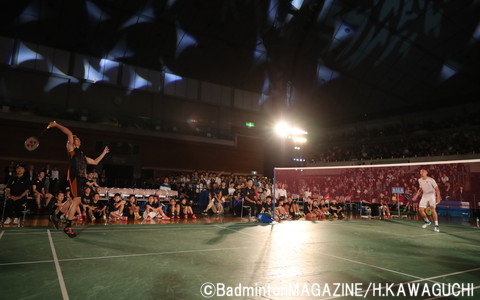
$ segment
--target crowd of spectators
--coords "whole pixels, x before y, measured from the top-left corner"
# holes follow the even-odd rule
[[[411,201],[418,189],[419,170],[426,167],[429,172],[428,176],[433,178],[438,184],[441,194],[441,198],[445,201],[465,201],[469,199],[465,185],[471,181],[468,165],[459,163],[453,164],[439,164],[424,166],[405,166],[371,167],[336,169],[333,173],[330,169],[316,170],[314,175],[309,175],[306,169],[304,175],[299,175],[297,170],[285,170],[277,173],[277,179],[287,190],[287,194],[297,198],[308,198],[328,201],[332,199],[344,204],[353,203],[371,207],[380,207],[380,198],[386,204],[395,209],[398,203],[403,207],[413,210],[418,206],[418,202]],[[392,188],[401,188],[402,193],[394,193]]]
[[[343,132],[329,134],[310,159],[314,161],[338,161],[361,160],[414,157],[455,155],[480,153],[480,119],[476,113],[465,117],[457,117],[449,119],[421,121],[417,123],[403,122],[378,128],[369,129],[359,126]]]
[[[301,173],[293,169],[277,171],[277,183],[274,191],[271,179],[263,176],[247,175],[201,171],[168,173],[155,188],[165,188],[178,191],[179,198],[163,205],[156,199],[157,205],[149,202],[141,206],[136,199],[123,199],[117,194],[107,206],[107,212],[103,206],[96,206],[95,191],[102,183],[102,175],[97,173],[94,168],[89,171],[87,178],[87,185],[91,193],[82,199],[83,206],[79,214],[94,220],[107,215],[114,219],[121,219],[126,215],[135,219],[156,217],[165,218],[195,217],[192,205],[199,213],[220,215],[226,213],[238,216],[244,213],[241,206],[247,206],[249,215],[255,216],[259,213],[272,213],[272,205],[278,208],[275,218],[280,219],[297,218],[305,213],[309,217],[322,217],[332,215],[341,217],[349,204],[354,203],[371,208],[373,214],[387,206],[394,210],[399,207],[415,211],[418,205],[411,199],[418,189],[419,168],[428,168],[429,176],[435,179],[439,186],[443,200],[458,201],[466,200],[469,189],[465,189],[465,185],[471,185],[469,165],[460,163],[436,164],[424,166],[393,166],[328,169],[314,169],[315,174]],[[60,174],[55,166],[46,165],[37,172],[35,166],[30,165],[25,173],[32,185],[32,196],[36,201],[37,209],[47,206],[51,200],[53,207],[57,206],[58,197],[52,197],[67,188],[61,179],[66,174]],[[5,180],[8,181],[14,167],[13,161],[5,169]],[[402,188],[402,193],[394,193],[392,188]],[[96,215],[92,212],[101,212]]]

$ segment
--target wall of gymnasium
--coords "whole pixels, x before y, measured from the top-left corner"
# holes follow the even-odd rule
[[[157,174],[171,170],[207,170],[240,173],[250,173],[255,170],[260,174],[263,174],[264,158],[262,140],[258,138],[239,135],[235,141],[219,141],[215,143],[204,141],[198,138],[174,139],[143,131],[128,130],[107,128],[101,125],[70,121],[61,122],[71,129],[82,141],[81,148],[87,156],[95,158],[100,154],[104,146],[108,145],[112,150],[96,169],[101,170],[103,166],[130,166],[134,171],[133,178],[139,178],[143,169],[152,169]],[[11,161],[33,164],[39,168],[43,167],[47,164],[56,165],[62,173],[68,168],[68,159],[65,146],[67,137],[57,129],[50,129],[43,134],[39,135],[48,123],[47,119],[41,120],[37,117],[28,117],[35,121],[6,119],[4,113],[0,113],[1,140],[0,147],[0,166],[5,167]],[[28,151],[24,146],[25,139],[31,136],[35,136],[40,140],[40,145],[35,151]]]

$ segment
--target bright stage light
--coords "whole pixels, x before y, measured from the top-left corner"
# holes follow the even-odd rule
[[[304,135],[308,134],[307,132],[301,129],[297,128],[291,128],[290,131],[291,135],[296,136],[300,135]]]
[[[282,122],[280,123],[278,123],[275,127],[275,132],[281,136],[284,137],[288,136],[289,131],[289,127],[286,123]]]
[[[308,134],[309,133],[305,131],[296,127],[290,127],[287,123],[283,122],[279,123],[275,126],[275,132],[282,137],[290,139],[295,142],[298,143],[304,143],[308,140],[303,136]]]
[[[306,143],[307,141],[307,139],[303,137],[292,137],[292,141],[296,143]]]

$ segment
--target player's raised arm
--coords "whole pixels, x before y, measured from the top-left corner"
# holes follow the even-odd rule
[[[109,154],[109,150],[108,146],[106,146],[101,154],[95,159],[94,159],[87,157],[86,158],[87,163],[93,165],[98,165],[98,164],[104,157],[108,152]]]
[[[59,129],[62,132],[67,135],[68,141],[68,143],[67,148],[69,144],[70,145],[73,147],[74,143],[73,141],[74,137],[72,131],[66,127],[59,124],[55,121],[51,121],[48,126],[49,128],[53,128],[55,127]],[[69,151],[71,150],[70,148]]]

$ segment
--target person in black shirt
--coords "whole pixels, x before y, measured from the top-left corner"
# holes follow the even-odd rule
[[[93,201],[90,207],[91,207],[94,219],[91,220],[93,221],[100,217],[106,220],[106,207],[100,200],[100,194],[96,193],[93,196]]]
[[[167,207],[167,216],[173,219],[177,218],[178,220],[180,217],[180,206],[177,204],[175,199],[173,197],[172,200],[171,198]]]
[[[265,213],[270,215],[268,216],[272,216],[273,211],[273,207],[272,198],[271,196],[267,196],[265,201],[262,205],[262,208],[260,213]]]
[[[123,216],[123,212],[126,201],[122,199],[121,195],[118,193],[114,195],[113,199],[110,200],[109,207],[109,215],[110,219],[115,220],[121,220]]]
[[[244,201],[244,206],[249,206],[251,210],[252,215],[255,216],[259,213],[262,207],[261,208],[261,203],[262,202],[258,201],[258,197],[254,188],[253,187],[253,181],[254,180],[250,179],[247,182],[247,187],[243,189],[242,194]]]
[[[191,206],[191,202],[185,197],[183,197],[180,202],[179,204],[180,208],[180,212],[183,213],[185,219],[187,219],[189,215],[190,215],[192,219],[196,219],[197,218],[195,214],[194,215],[193,210]]]
[[[30,183],[29,179],[25,175],[25,166],[22,164],[18,164],[16,167],[15,174],[9,181],[7,184],[5,192],[6,192],[5,215],[7,218],[4,223],[7,225],[11,223],[13,217],[13,224],[20,224],[20,218],[23,210],[23,206],[27,200],[27,196],[30,190]]]
[[[42,204],[41,202],[43,198],[45,201],[45,207],[49,207],[48,206],[50,202],[53,197],[53,195],[47,192],[45,186],[45,173],[43,170],[38,173],[37,177],[32,183],[32,189],[33,195],[37,204],[37,208],[40,210],[42,208]]]
[[[87,214],[90,219],[92,219],[92,211],[90,208],[91,203],[92,205],[93,200],[93,196],[94,192],[93,192],[91,187],[87,185],[88,186],[85,186],[83,190],[83,194],[81,196],[81,205],[79,206],[82,216],[82,217],[86,222]]]
[[[49,123],[48,128],[56,127],[68,137],[67,145],[66,145],[70,160],[70,166],[68,172],[68,180],[70,184],[71,192],[73,199],[72,205],[70,205],[67,215],[67,222],[64,231],[69,237],[73,238],[77,236],[72,227],[72,221],[79,206],[81,201],[80,196],[81,191],[86,179],[86,169],[88,164],[93,165],[97,165],[109,151],[109,147],[105,147],[102,153],[95,160],[84,155],[82,151],[80,150],[81,140],[67,128],[53,121]]]
[[[342,218],[344,217],[342,210],[343,210],[341,206],[339,205],[335,199],[331,199],[329,203],[329,211],[332,216],[333,214],[333,217],[337,217]]]
[[[131,194],[125,204],[124,210],[124,214],[126,214],[128,218],[133,218],[136,220],[140,219],[141,218],[139,214],[140,207],[137,202],[135,195]]]
[[[316,215],[314,212],[313,205],[313,201],[311,197],[309,195],[306,199],[306,201],[304,204],[304,213],[307,218],[316,217]]]
[[[241,214],[242,204],[243,199],[242,192],[241,184],[238,184],[237,187],[232,196],[232,201],[233,215],[236,216]]]

